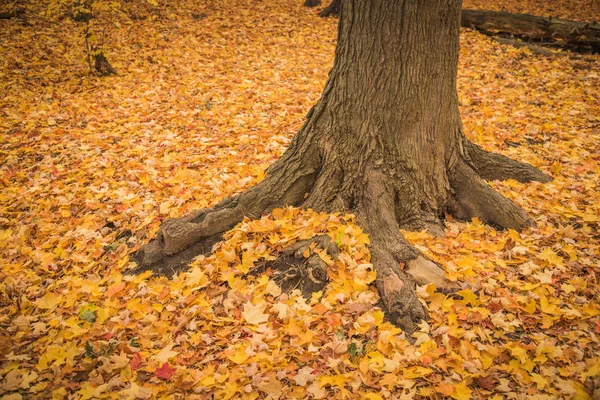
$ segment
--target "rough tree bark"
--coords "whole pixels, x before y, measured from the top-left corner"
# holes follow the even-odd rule
[[[462,130],[456,88],[461,0],[347,0],[343,3],[334,63],[321,98],[308,114],[306,122],[281,158],[267,170],[267,177],[260,183],[237,196],[225,200],[213,208],[200,210],[181,218],[165,221],[155,239],[138,251],[136,259],[141,268],[166,273],[200,252],[206,252],[221,235],[247,216],[252,218],[286,205],[305,207],[321,211],[354,213],[371,239],[371,260],[377,272],[376,284],[389,319],[408,330],[426,314],[414,291],[415,284],[434,282],[439,288],[448,284],[440,267],[427,259],[401,236],[400,229],[426,229],[441,233],[445,211],[465,220],[475,217],[498,226],[520,230],[534,223],[526,212],[490,187],[484,179],[551,180],[546,175],[530,165],[486,152],[467,140]],[[312,278],[304,286],[326,281],[322,263],[310,260],[294,264],[291,276]],[[300,258],[307,243],[301,243],[283,256]],[[320,237],[314,240],[335,257],[334,245]]]

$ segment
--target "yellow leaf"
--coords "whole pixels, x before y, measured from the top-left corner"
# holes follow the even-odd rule
[[[458,400],[469,400],[471,397],[471,391],[464,381],[462,381],[454,386],[455,390],[450,396],[455,399]]]
[[[120,398],[128,400],[143,399],[150,399],[153,393],[152,389],[139,386],[134,382],[131,382],[130,388],[125,389],[120,392]]]
[[[63,301],[63,297],[54,293],[50,292],[47,292],[44,296],[36,301],[36,305],[40,308],[45,309],[51,309],[55,307]]]
[[[561,267],[565,265],[564,264],[563,259],[554,252],[551,248],[547,247],[539,254],[538,258],[544,260],[553,265]]]
[[[540,389],[544,389],[544,388],[548,383],[546,379],[540,375],[536,373],[531,373],[531,378],[534,383],[536,383],[537,389],[542,390]]]
[[[331,376],[324,375],[319,377],[319,380],[322,386],[328,385],[332,386],[336,386],[340,388],[344,388],[345,383],[350,379],[345,375],[343,374],[338,374],[336,375],[329,375]]]
[[[3,400],[22,400],[23,398],[21,394],[17,393],[11,393],[13,394],[8,394],[1,397],[0,399]]]
[[[62,400],[67,394],[66,390],[64,387],[60,387],[62,388],[57,389],[52,392],[52,400]]]
[[[80,386],[80,390],[77,392],[82,400],[87,400],[93,397],[95,390],[95,388],[91,383],[87,382],[82,382]]]
[[[264,313],[266,305],[265,303],[261,303],[254,306],[251,302],[244,303],[244,310],[242,313],[242,315],[246,321],[251,324],[257,325],[268,321],[269,315]]]
[[[246,352],[246,347],[242,346],[243,347],[236,347],[236,349],[234,353],[230,355],[227,355],[227,358],[237,364],[241,364],[245,362],[249,357],[249,356]]]
[[[157,361],[158,361],[160,365],[164,364],[166,362],[171,358],[179,354],[179,352],[175,351],[172,350],[175,344],[171,342],[167,346],[154,356],[152,357]]]
[[[465,304],[469,304],[469,303],[473,306],[477,306],[479,303],[478,298],[471,290],[467,289],[459,291],[458,290],[457,294],[463,297],[463,300]]]
[[[562,315],[563,313],[561,309],[557,306],[554,304],[550,303],[546,297],[547,296],[540,296],[540,307],[542,311],[543,312],[547,314]]]

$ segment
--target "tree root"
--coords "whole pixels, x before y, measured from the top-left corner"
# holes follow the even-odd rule
[[[514,179],[522,183],[534,181],[545,183],[552,181],[552,178],[530,164],[513,160],[501,154],[493,153],[484,150],[472,142],[465,140],[465,152],[467,156],[467,160],[473,166],[476,173],[482,178],[486,180],[499,180]]]
[[[0,19],[8,19],[20,17],[25,14],[25,10],[20,8],[12,11],[2,12],[0,12]]]
[[[134,260],[139,266],[138,270],[152,270],[160,274],[172,275],[174,271],[181,269],[182,265],[190,261],[199,254],[204,254],[210,251],[213,245],[220,240],[221,234],[234,226],[242,220],[244,216],[237,206],[237,198],[229,198],[219,204],[212,209],[203,209],[195,211],[181,218],[170,219],[163,222],[155,239],[142,247],[134,256]]]
[[[455,192],[454,197],[448,207],[448,211],[457,218],[463,220],[470,220],[475,217],[486,223],[508,229],[513,229],[519,231],[535,224],[530,216],[521,208],[497,192],[491,187],[470,167],[465,162],[459,161],[449,175],[449,181]]]
[[[265,180],[237,196],[227,199],[210,209],[199,210],[180,218],[167,220],[161,226],[155,240],[142,247],[134,257],[139,266],[135,272],[150,270],[167,276],[181,270],[197,255],[208,253],[224,232],[232,228],[245,217],[257,218],[275,208],[287,205],[312,207],[318,211],[346,211],[356,214],[359,223],[370,236],[371,261],[377,273],[376,284],[388,319],[408,332],[415,331],[418,322],[426,317],[426,310],[416,293],[415,285],[432,283],[443,292],[448,293],[459,289],[458,285],[446,279],[442,268],[425,257],[401,236],[400,228],[408,226],[429,227],[442,233],[441,210],[423,203],[418,194],[407,191],[406,182],[411,180],[410,176],[403,177],[398,184],[398,175],[390,175],[385,168],[364,165],[360,174],[353,178],[353,185],[345,185],[341,166],[326,164],[312,153],[298,151],[286,155],[271,167]],[[478,218],[493,225],[518,230],[533,225],[533,221],[525,211],[495,191],[481,178],[512,177],[528,180],[549,180],[547,176],[528,164],[515,162],[503,156],[493,155],[467,142],[465,160],[459,159],[448,173],[448,182],[453,192],[446,209],[459,219]],[[327,285],[328,264],[315,249],[320,248],[333,258],[339,256],[339,250],[327,236],[319,236],[297,243],[283,250],[275,261],[266,261],[256,267],[250,274],[255,275],[268,270],[273,271],[273,279],[286,293],[298,288],[306,298]]]
[[[329,256],[335,259],[339,256],[340,252],[338,248],[327,235],[321,235],[309,239],[300,241],[291,246],[284,249],[276,260],[266,262],[258,268],[252,271],[252,275],[257,275],[268,269],[273,270],[273,280],[281,287],[282,291],[289,293],[294,290],[299,289],[305,298],[309,298],[313,293],[324,289],[328,281],[328,274],[327,276],[328,265],[314,250],[318,248],[326,251]]]
[[[417,258],[407,261],[406,264],[405,272],[412,277],[416,284],[421,285],[432,283],[436,286],[437,289],[446,294],[450,293],[459,289],[459,286],[455,283],[445,278],[443,269],[435,263],[421,255],[420,254]]]
[[[416,284],[422,284],[433,283],[438,287],[448,290],[457,289],[456,285],[445,278],[442,269],[434,263],[428,260],[416,249],[402,237],[395,213],[395,193],[388,188],[386,177],[382,173],[372,172],[369,177],[365,186],[363,204],[358,204],[355,211],[359,223],[370,234],[371,242],[370,248],[371,256],[371,261],[377,272],[376,284],[387,315],[391,322],[410,332],[414,331],[418,322],[425,318],[427,314],[416,293],[415,288]]]
[[[258,218],[264,213],[269,213],[274,208],[287,205],[297,206],[302,200],[312,185],[316,175],[314,169],[310,164],[296,170],[287,170],[291,176],[286,175],[280,165],[281,160],[270,167],[272,174],[263,181],[239,195],[224,200],[211,209],[203,209],[195,211],[181,218],[170,219],[163,222],[155,239],[140,248],[133,258],[139,267],[135,271],[151,270],[159,274],[172,275],[174,271],[180,270],[197,255],[209,252],[214,244],[219,241],[222,234],[231,229],[245,218]],[[308,152],[305,152],[305,160],[309,158]]]

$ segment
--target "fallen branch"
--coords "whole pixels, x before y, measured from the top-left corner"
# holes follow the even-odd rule
[[[553,47],[561,47],[577,51],[600,52],[600,24],[580,22],[554,18],[541,17],[524,14],[514,14],[503,12],[480,10],[462,10],[461,23],[463,27],[474,29],[491,36],[504,36],[505,40],[515,37],[536,42],[535,45],[549,45]]]
[[[16,9],[16,10],[4,12],[0,12],[0,19],[9,19],[17,17],[19,17],[25,13],[25,10],[23,9]]]

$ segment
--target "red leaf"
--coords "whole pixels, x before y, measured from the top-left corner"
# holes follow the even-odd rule
[[[130,361],[130,365],[132,370],[136,370],[140,368],[142,361],[141,357],[139,352],[135,352],[137,353],[134,353],[132,358]]]
[[[168,362],[166,362],[161,366],[163,367],[158,368],[155,373],[157,377],[167,380],[171,380],[170,379],[176,370],[175,368],[171,368]]]
[[[112,338],[113,337],[113,333],[109,332],[106,333],[98,336],[99,339],[108,340]]]

